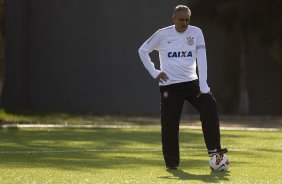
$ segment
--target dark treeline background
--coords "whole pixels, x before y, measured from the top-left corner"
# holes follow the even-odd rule
[[[174,7],[179,4],[187,4],[192,10],[191,24],[200,27],[204,33],[207,47],[208,65],[208,82],[219,105],[220,113],[225,114],[249,114],[282,115],[282,92],[281,88],[282,74],[282,35],[282,17],[279,12],[282,7],[282,0],[240,0],[234,1],[230,0],[166,1],[156,0],[152,1],[148,0],[137,1],[125,0],[121,1],[111,0],[10,0],[1,2],[1,14],[5,6],[5,20],[4,26],[5,34],[1,27],[1,39],[5,35],[5,43],[1,41],[1,48],[6,45],[5,60],[1,58],[1,82],[4,86],[1,97],[1,104],[7,111],[50,111],[107,114],[159,114],[159,91],[157,83],[153,80],[140,61],[137,50],[148,37],[160,28],[172,25],[171,18]],[[188,105],[183,113],[195,113],[194,109]],[[152,56],[157,65],[157,53],[153,52]]]

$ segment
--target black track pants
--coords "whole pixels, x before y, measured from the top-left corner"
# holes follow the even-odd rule
[[[220,149],[220,140],[219,121],[216,101],[211,94],[203,94],[198,97],[197,96],[200,92],[199,88],[199,84],[198,80],[194,80],[189,82],[179,83],[160,87],[161,97],[161,116],[162,138],[162,148],[166,166],[178,166],[180,161],[179,146],[179,126],[180,118],[184,102],[186,100],[192,104],[196,108],[200,114],[200,119],[202,123],[202,127],[205,143],[208,150]]]

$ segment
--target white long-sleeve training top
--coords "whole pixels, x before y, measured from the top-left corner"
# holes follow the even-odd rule
[[[202,32],[200,28],[193,26],[189,25],[186,31],[182,33],[176,31],[175,26],[174,25],[160,29],[156,32],[142,45],[138,51],[141,59],[145,67],[149,72],[153,78],[156,78],[161,72],[165,72],[169,79],[165,82],[158,84],[161,86],[190,81],[194,80],[198,78],[196,71],[196,66],[198,66],[199,81],[200,85],[200,90],[202,93],[206,93],[210,91],[210,89],[207,83],[207,64],[205,44],[204,37]],[[159,53],[160,66],[160,70],[156,69],[149,55],[153,50],[157,50]]]

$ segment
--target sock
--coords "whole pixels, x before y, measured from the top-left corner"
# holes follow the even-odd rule
[[[212,156],[217,153],[217,149],[212,149],[214,150],[208,150],[208,153],[209,157],[213,157]]]

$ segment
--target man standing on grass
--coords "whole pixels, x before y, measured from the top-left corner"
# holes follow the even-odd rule
[[[201,29],[197,27],[189,25],[191,14],[190,9],[186,6],[182,5],[178,5],[174,10],[172,18],[174,25],[160,29],[156,32],[140,47],[139,52],[140,57],[145,67],[154,78],[159,81],[161,97],[161,114],[162,142],[163,154],[166,166],[168,170],[177,170],[180,161],[179,146],[179,127],[180,117],[185,99],[192,104],[199,112],[205,141],[209,156],[216,154],[223,154],[227,152],[226,148],[221,149],[220,139],[219,121],[216,102],[210,91],[207,81],[207,67],[205,41]],[[159,51],[160,70],[157,70],[154,66],[149,55],[153,50]],[[195,68],[198,67],[198,76]]]

